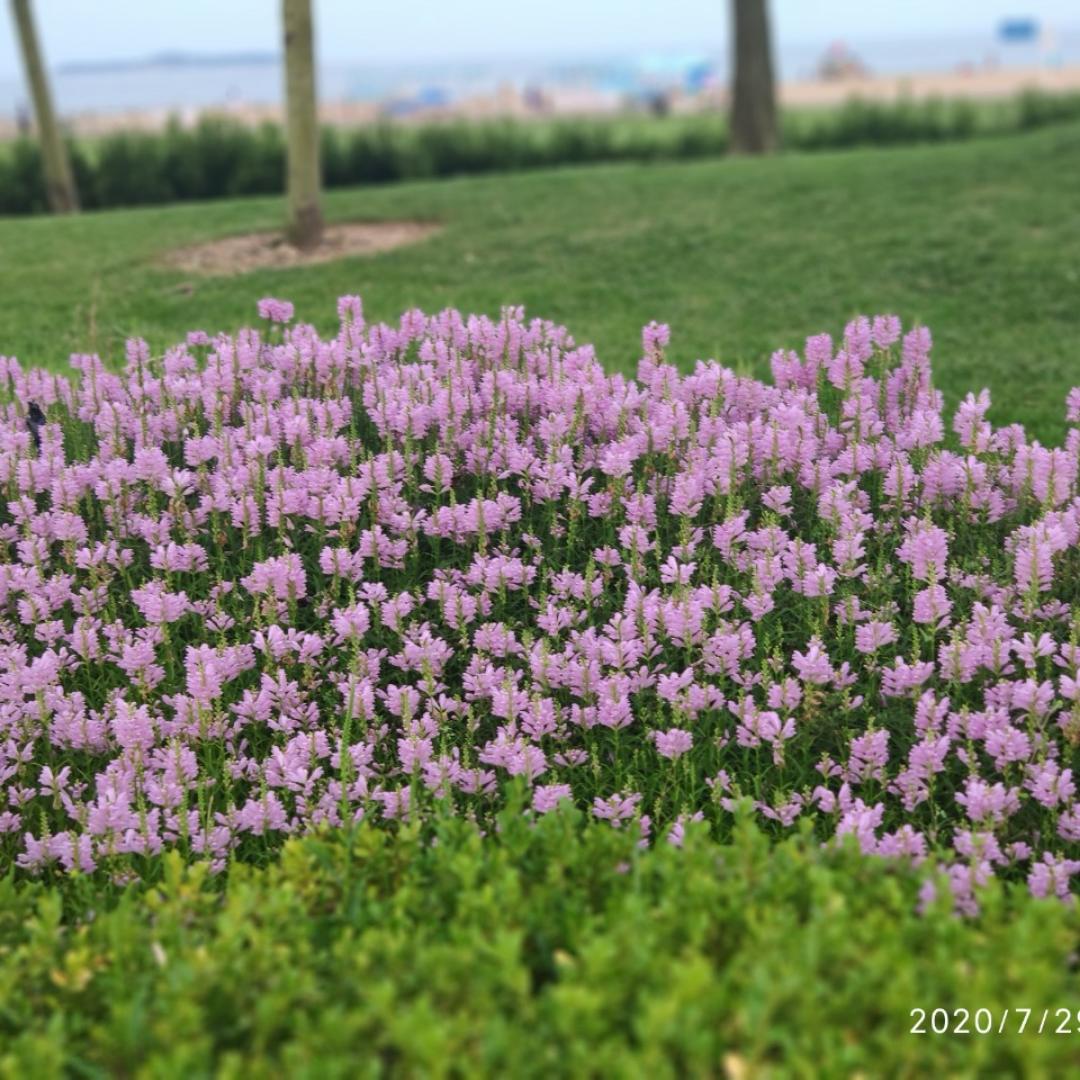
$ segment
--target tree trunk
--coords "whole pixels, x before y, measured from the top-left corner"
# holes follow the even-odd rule
[[[19,38],[24,68],[32,99],[41,150],[47,197],[50,208],[57,213],[76,212],[80,206],[71,166],[55,114],[47,75],[42,58],[29,0],[12,0],[12,10]]]
[[[759,154],[774,151],[778,144],[776,103],[767,0],[731,0],[733,13],[734,76],[732,89],[731,128],[731,149],[736,153]]]
[[[303,251],[318,246],[323,235],[323,221],[320,202],[320,135],[317,114],[311,0],[282,0],[285,43],[288,220],[287,239]]]

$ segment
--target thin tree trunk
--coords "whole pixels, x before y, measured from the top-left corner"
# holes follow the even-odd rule
[[[79,207],[78,197],[71,166],[55,114],[47,74],[42,58],[29,0],[11,0],[13,14],[19,38],[24,68],[32,99],[41,150],[48,203],[55,213],[68,213],[77,211]]]
[[[285,43],[288,220],[287,237],[292,244],[303,250],[318,246],[324,233],[321,208],[320,143],[317,114],[311,0],[283,0],[283,16]]]
[[[732,92],[731,125],[731,148],[736,153],[759,154],[774,151],[778,144],[776,99],[767,0],[731,0],[733,15],[734,73]]]

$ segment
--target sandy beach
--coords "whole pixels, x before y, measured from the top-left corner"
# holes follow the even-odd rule
[[[810,107],[838,105],[852,98],[889,103],[903,97],[919,100],[930,98],[988,100],[1010,97],[1026,89],[1036,89],[1049,93],[1080,92],[1080,65],[1052,68],[976,68],[960,71],[903,75],[869,76],[801,81],[782,84],[779,91],[781,104],[791,107]]]
[[[881,102],[935,98],[989,101],[1013,96],[1029,88],[1049,93],[1080,92],[1080,65],[1035,68],[975,68],[947,72],[898,75],[860,75],[784,82],[779,89],[780,103],[787,108],[834,107],[852,99]],[[450,104],[416,109],[392,119],[399,123],[454,119],[478,120],[495,118],[536,119],[575,116],[610,116],[626,109],[626,103],[619,95],[585,88],[563,88],[543,92],[539,106],[535,95],[529,98],[508,85],[491,94],[464,98]],[[236,102],[209,109],[147,109],[104,112],[69,112],[63,119],[70,133],[84,138],[120,131],[157,131],[175,116],[186,126],[194,125],[203,114],[225,116],[251,126],[283,119],[280,105]],[[369,101],[324,101],[319,108],[323,123],[345,127],[372,124],[388,116],[383,105]],[[713,91],[694,96],[676,94],[670,100],[671,110],[685,114],[724,106],[726,90]],[[16,136],[18,127],[12,117],[0,117],[0,140]]]

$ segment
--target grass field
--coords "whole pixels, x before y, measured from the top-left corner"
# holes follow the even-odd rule
[[[853,313],[886,311],[928,324],[934,332],[936,377],[950,399],[986,384],[994,392],[994,421],[1020,420],[1045,441],[1061,437],[1063,395],[1080,373],[1080,202],[1074,177],[1080,170],[1080,127],[1064,126],[1033,134],[938,147],[784,156],[776,159],[595,167],[334,192],[326,200],[333,220],[420,218],[444,221],[445,231],[421,245],[373,258],[221,279],[192,279],[159,265],[162,252],[229,233],[275,228],[283,215],[280,199],[254,199],[85,215],[74,220],[0,220],[0,352],[34,365],[63,366],[71,351],[99,351],[117,359],[124,336],[141,334],[161,348],[190,328],[232,329],[251,319],[255,298],[270,293],[295,300],[300,316],[328,328],[339,293],[360,292],[372,317],[392,319],[407,305],[494,312],[504,303],[523,303],[531,313],[567,323],[580,341],[593,341],[608,368],[632,371],[637,363],[639,326],[654,318],[673,325],[673,355],[684,367],[707,355],[761,374],[776,347],[796,347],[808,333],[839,329]]]

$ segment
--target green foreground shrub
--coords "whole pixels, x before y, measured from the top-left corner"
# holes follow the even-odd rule
[[[718,113],[685,116],[466,122],[374,125],[349,129],[326,128],[322,137],[323,177],[328,188],[600,162],[687,159],[724,154],[728,143],[726,119]],[[285,150],[281,128],[270,122],[253,129],[231,120],[209,116],[189,130],[172,121],[161,133],[121,132],[87,143],[71,142],[70,150],[83,207],[98,208],[277,193],[283,190]],[[1080,117],[1080,94],[1049,94],[1032,89],[1010,100],[988,103],[936,100],[877,103],[853,100],[838,108],[790,110],[783,117],[783,144],[790,150],[810,150],[934,142],[1028,130]],[[36,142],[25,137],[0,148],[0,216],[41,212],[47,208],[40,157]]]
[[[1080,979],[1073,970],[1079,920],[1073,909],[994,886],[985,891],[980,919],[964,922],[940,909],[917,915],[917,878],[850,850],[824,850],[804,834],[774,845],[746,819],[725,846],[690,828],[684,848],[637,849],[635,834],[559,811],[534,823],[509,809],[492,837],[460,819],[444,819],[428,832],[366,828],[289,842],[280,861],[259,869],[236,864],[218,881],[172,852],[158,865],[161,879],[131,886],[104,904],[84,879],[60,885],[0,882],[0,1076],[372,1076],[384,1074],[542,1076],[956,1076],[997,1071],[1061,1076],[1077,1054]],[[1023,1035],[1011,1014],[1004,1034],[909,1034],[915,1009],[990,1009],[996,1026],[1004,1009],[1030,1008],[1035,1016]],[[1035,1032],[1042,1009],[1072,1008],[1071,1036]]]

